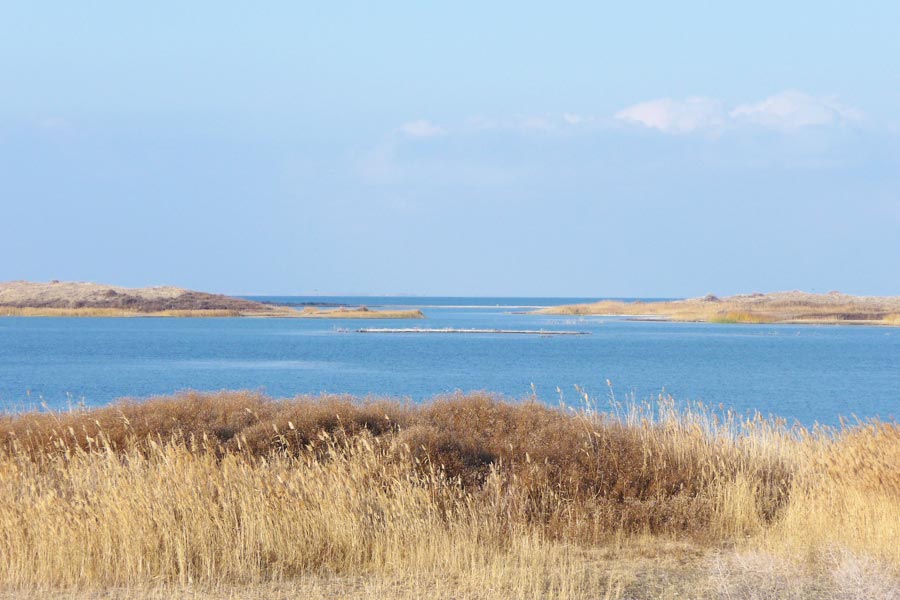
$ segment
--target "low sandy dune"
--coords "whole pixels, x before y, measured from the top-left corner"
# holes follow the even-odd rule
[[[0,283],[0,314],[62,316],[108,316],[152,314],[163,316],[241,316],[245,315],[260,316],[294,312],[289,309],[223,295],[206,293],[169,286],[130,288],[86,282],[53,282],[44,283],[20,281]]]
[[[538,314],[573,315],[622,315],[653,319],[730,323],[811,323],[900,325],[900,297],[855,296],[836,292],[817,294],[797,291],[762,294],[758,293],[719,298],[713,295],[691,299],[661,302],[638,302],[604,301],[587,304],[563,305],[537,310]]]

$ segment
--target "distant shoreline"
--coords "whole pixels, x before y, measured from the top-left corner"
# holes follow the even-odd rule
[[[197,291],[168,286],[132,288],[85,282],[67,282],[53,281],[45,283],[13,281],[0,283],[0,317],[72,317],[93,318],[158,317],[219,318],[250,317],[265,318],[389,318],[393,319],[424,318],[420,310],[370,310],[365,307],[350,308],[330,306],[319,309],[308,305],[301,310],[288,305]]]
[[[388,309],[382,310],[371,310],[364,306],[355,307],[323,308],[307,307],[293,316],[297,318],[340,319],[422,319],[426,317],[419,309],[412,309],[392,310]]]
[[[590,332],[581,331],[557,330],[492,329],[462,328],[363,328],[356,330],[356,333],[410,334],[495,334],[518,335],[561,336],[582,335],[590,335]]]
[[[758,293],[719,298],[713,295],[683,300],[655,302],[637,301],[633,302],[601,301],[594,303],[562,305],[538,309],[531,314],[582,316],[626,316],[638,320],[701,322],[733,324],[804,324],[900,326],[900,297],[854,296],[837,292],[819,294],[794,291],[763,294]]]
[[[132,288],[87,282],[63,282],[54,280],[46,283],[18,281],[0,283],[0,316],[47,317],[226,317],[252,316],[285,316],[290,309],[245,299],[169,286]]]
[[[235,318],[239,317],[337,319],[424,319],[422,308],[450,308],[450,305],[396,305],[373,308],[328,300],[296,302],[286,297],[284,303],[261,297],[237,297],[166,286],[131,288],[84,282],[42,282],[0,282],[0,317],[48,317],[115,318],[153,317],[174,318]],[[793,291],[746,294],[720,298],[710,294],[705,297],[673,300],[651,299],[621,299],[550,306],[453,304],[451,308],[500,308],[520,314],[575,316],[625,317],[632,320],[742,324],[788,324],[900,326],[900,297],[855,296],[836,292],[821,294]],[[359,297],[369,301],[373,297]]]

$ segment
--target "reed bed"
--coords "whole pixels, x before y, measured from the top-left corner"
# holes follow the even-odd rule
[[[900,473],[900,428],[890,423],[867,422],[836,428],[806,429],[779,421],[661,400],[657,403],[552,408],[531,399],[513,403],[485,394],[453,395],[422,405],[390,400],[358,400],[343,396],[303,397],[279,401],[248,392],[221,392],[121,402],[105,408],[6,415],[0,419],[0,591],[19,596],[49,591],[88,596],[94,593],[153,596],[266,597],[286,596],[510,598],[733,598],[844,597],[862,581],[883,598],[900,592]]]

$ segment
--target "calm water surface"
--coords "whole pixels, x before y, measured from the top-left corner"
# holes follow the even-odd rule
[[[0,405],[15,410],[44,403],[55,408],[74,403],[101,405],[123,396],[142,397],[184,390],[258,389],[277,397],[323,392],[406,396],[418,401],[452,391],[490,390],[514,397],[529,395],[533,383],[540,398],[552,403],[558,402],[557,386],[571,404],[577,403],[576,384],[598,399],[608,397],[607,378],[612,382],[617,395],[650,400],[663,391],[683,400],[694,400],[781,415],[802,421],[834,423],[839,415],[894,417],[900,415],[900,329],[868,327],[697,324],[630,321],[603,317],[577,318],[519,314],[529,307],[576,301],[580,299],[490,298],[289,298],[292,302],[363,303],[371,307],[420,306],[428,320],[180,319],[148,318],[105,319],[0,318]],[[580,330],[592,335],[555,337],[498,335],[405,335],[353,333],[358,327],[408,327],[431,327]]]

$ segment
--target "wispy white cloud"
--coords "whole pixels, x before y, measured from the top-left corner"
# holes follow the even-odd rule
[[[53,116],[48,116],[37,121],[36,125],[39,130],[50,133],[69,133],[72,129],[72,124],[64,118]]]
[[[474,116],[452,125],[439,125],[427,119],[411,120],[401,125],[392,132],[393,143],[402,144],[404,140],[496,132],[564,136],[608,130],[618,122],[646,128],[673,135],[696,134],[719,135],[736,129],[760,128],[788,133],[809,126],[832,126],[859,121],[864,117],[860,110],[840,103],[834,96],[817,96],[794,90],[788,90],[770,96],[760,101],[727,106],[722,100],[712,97],[696,96],[683,99],[661,98],[630,105],[609,117],[569,112],[497,117]]]
[[[519,116],[499,118],[487,117],[480,115],[467,118],[458,131],[464,133],[498,131],[554,131],[556,127],[552,120],[546,115]]]
[[[839,104],[833,96],[818,97],[794,90],[789,90],[769,97],[758,103],[740,105],[730,112],[730,117],[736,120],[747,121],[774,129],[791,130],[806,126],[827,125],[862,119],[862,114],[859,110]]]
[[[402,141],[394,140],[380,144],[366,152],[362,152],[354,157],[358,174],[366,184],[380,186],[396,186],[413,183],[433,184],[439,182],[483,186],[507,185],[521,179],[523,174],[508,165],[482,160],[452,152],[446,152],[428,156],[422,156],[412,152],[404,151]]]
[[[380,183],[390,183],[399,176],[395,145],[391,143],[382,143],[356,157],[357,166],[360,174],[367,182]]]
[[[552,114],[548,114],[516,116],[501,118],[492,118],[481,116],[469,117],[456,131],[463,133],[473,133],[489,131],[501,131],[525,133],[538,133],[557,134],[571,132],[579,128],[585,128],[600,123],[600,119],[595,116],[571,113]]]
[[[789,90],[771,96],[759,102],[741,104],[729,111],[725,111],[723,102],[716,99],[701,97],[694,97],[683,100],[665,98],[639,103],[628,107],[615,114],[615,119],[640,125],[671,134],[684,134],[701,131],[720,131],[726,128],[741,125],[752,125],[782,131],[790,131],[809,126],[825,126],[861,120],[862,111],[840,104],[833,96],[816,96],[793,90]]]
[[[579,114],[567,113],[563,113],[562,119],[566,124],[570,125],[575,126],[595,121],[595,118],[591,116],[587,116]]]
[[[626,108],[615,114],[615,118],[624,121],[638,124],[667,133],[679,134],[722,127],[726,120],[726,115],[720,101],[714,99],[702,97],[693,97],[681,101],[664,98],[636,104]]]
[[[409,137],[418,138],[436,137],[448,133],[445,129],[425,119],[420,119],[405,123],[398,128],[401,133]]]
[[[536,131],[551,132],[557,130],[557,124],[548,116],[539,115],[537,116],[528,116],[517,119],[513,124],[513,128],[514,128],[526,131]]]

